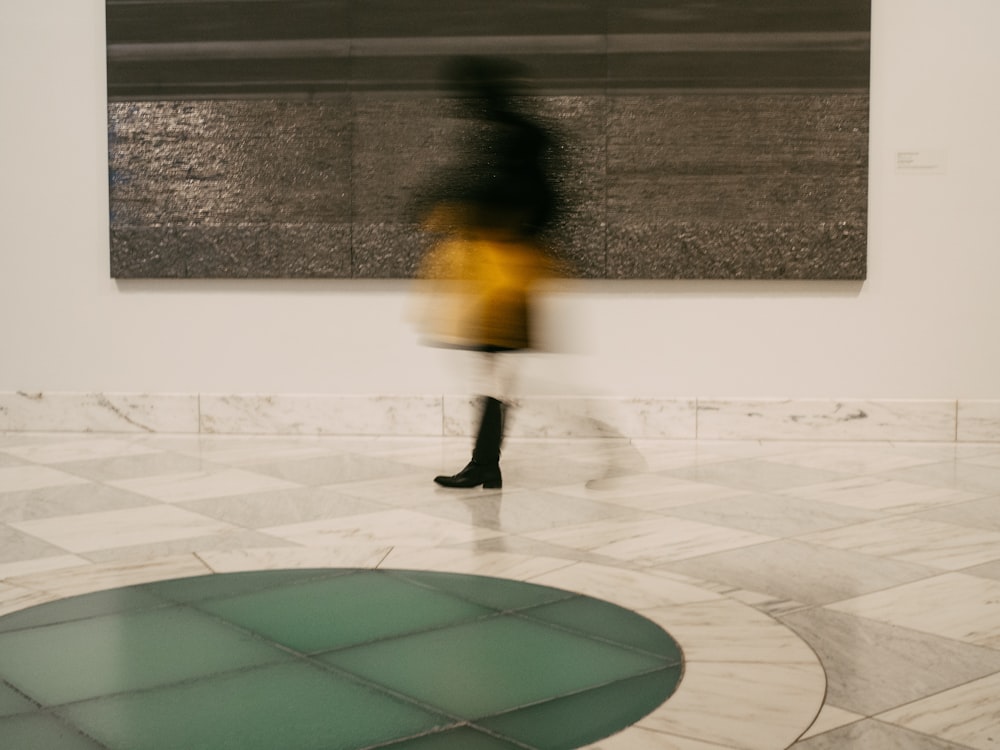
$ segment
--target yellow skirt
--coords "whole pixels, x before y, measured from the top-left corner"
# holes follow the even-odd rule
[[[524,349],[532,346],[532,301],[540,281],[556,274],[548,255],[536,245],[522,241],[452,238],[437,244],[425,258],[420,270],[421,304],[418,321],[423,333],[438,345],[478,349]]]

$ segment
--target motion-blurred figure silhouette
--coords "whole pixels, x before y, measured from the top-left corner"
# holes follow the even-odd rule
[[[533,304],[540,282],[559,273],[544,236],[556,220],[559,202],[551,173],[553,136],[516,105],[517,84],[522,72],[509,61],[475,57],[455,59],[447,67],[445,77],[462,112],[474,129],[467,150],[457,167],[440,176],[418,198],[422,227],[439,237],[425,258],[419,273],[427,293],[420,323],[431,344],[474,351],[481,361],[480,416],[471,460],[459,473],[434,478],[441,486],[499,488],[503,485],[499,463],[504,431],[504,418],[514,377],[513,353],[533,348]]]

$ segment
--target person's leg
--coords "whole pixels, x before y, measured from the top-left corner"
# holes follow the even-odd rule
[[[502,477],[499,465],[500,453],[504,434],[505,400],[511,389],[514,373],[511,353],[485,352],[479,356],[479,375],[480,415],[471,462],[455,475],[435,477],[435,482],[443,486],[454,488],[469,488],[481,485],[485,488],[502,488]]]
[[[500,449],[503,432],[503,403],[494,398],[485,395],[480,402],[480,417],[471,460],[459,473],[449,476],[437,476],[434,481],[440,485],[452,488],[470,488],[482,485],[486,489],[502,487],[502,478],[499,465]]]

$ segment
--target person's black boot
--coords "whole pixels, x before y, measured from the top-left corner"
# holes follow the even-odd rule
[[[502,477],[499,465],[500,451],[503,435],[503,403],[496,399],[487,396],[483,401],[481,420],[471,461],[457,474],[450,476],[437,476],[433,481],[442,486],[452,488],[470,488],[482,485],[484,489],[502,489]]]
[[[433,480],[439,485],[450,488],[470,488],[482,485],[484,489],[497,489],[502,487],[502,477],[498,465],[492,466],[484,466],[472,460],[457,474],[450,476],[438,476]]]

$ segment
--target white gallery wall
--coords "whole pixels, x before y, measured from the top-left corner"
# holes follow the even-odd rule
[[[549,302],[566,354],[537,357],[529,367],[528,381],[554,391],[657,398],[1000,400],[1000,60],[1000,3],[995,0],[873,0],[871,98],[869,269],[865,282],[574,282]],[[421,346],[407,320],[413,289],[406,281],[115,281],[109,277],[103,0],[3,0],[0,17],[0,393],[53,393],[426,395],[463,393],[466,387],[446,355]],[[899,170],[898,153],[915,151],[937,169]]]

